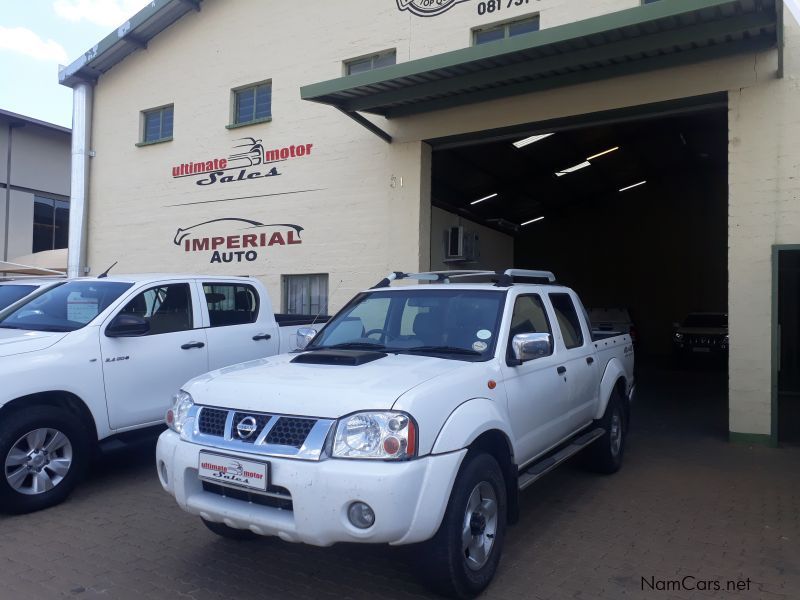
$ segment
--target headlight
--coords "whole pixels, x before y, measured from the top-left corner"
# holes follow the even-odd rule
[[[166,412],[166,423],[168,427],[179,434],[183,431],[184,423],[190,410],[194,404],[192,396],[187,392],[180,390],[173,398],[173,406]]]
[[[673,335],[673,339],[678,342],[682,341],[684,337],[684,334],[680,332],[675,332]]]
[[[416,455],[417,427],[412,418],[404,413],[392,412],[361,412],[343,418],[337,423],[332,455],[335,458],[392,459],[407,459]]]

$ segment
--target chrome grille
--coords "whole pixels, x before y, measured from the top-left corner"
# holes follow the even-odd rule
[[[267,444],[272,444],[290,446],[298,448],[302,446],[317,420],[299,418],[281,417],[268,434],[266,440]]]
[[[200,433],[213,436],[223,437],[225,432],[225,427],[228,411],[214,408],[203,407],[200,413],[198,423],[198,429]]]
[[[269,422],[271,415],[253,413],[237,412],[233,415],[232,425],[231,438],[239,440],[246,443],[254,443],[258,438],[264,428]],[[248,418],[252,418],[256,424],[256,429],[251,435],[242,435],[238,428],[238,424]]]

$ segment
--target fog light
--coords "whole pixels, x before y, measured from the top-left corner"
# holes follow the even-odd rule
[[[353,502],[348,509],[348,518],[352,525],[360,529],[368,529],[375,523],[375,516],[374,512],[370,506],[362,502]]]

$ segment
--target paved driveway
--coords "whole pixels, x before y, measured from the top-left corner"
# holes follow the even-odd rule
[[[590,475],[571,464],[554,472],[523,495],[521,523],[511,529],[498,576],[485,598],[598,599],[736,598],[793,599],[800,598],[800,450],[737,446],[725,442],[725,377],[697,372],[680,375],[652,373],[639,379],[640,400],[623,470],[613,477]],[[265,598],[420,598],[429,596],[408,571],[406,550],[345,545],[321,549],[268,540],[236,543],[215,537],[195,518],[185,514],[161,490],[154,473],[152,448],[119,454],[97,466],[88,482],[64,505],[37,514],[0,519],[0,598],[16,599]],[[676,590],[676,579],[696,587],[706,580],[725,589],[728,581],[750,589],[732,593]]]

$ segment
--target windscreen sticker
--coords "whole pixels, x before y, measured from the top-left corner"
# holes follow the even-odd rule
[[[488,347],[488,346],[485,342],[479,341],[473,342],[472,349],[477,352],[481,352],[485,351]]]
[[[481,329],[483,330],[479,330],[476,334],[476,337],[481,340],[487,340],[491,338],[492,336],[492,332],[488,330],[484,329]]]

